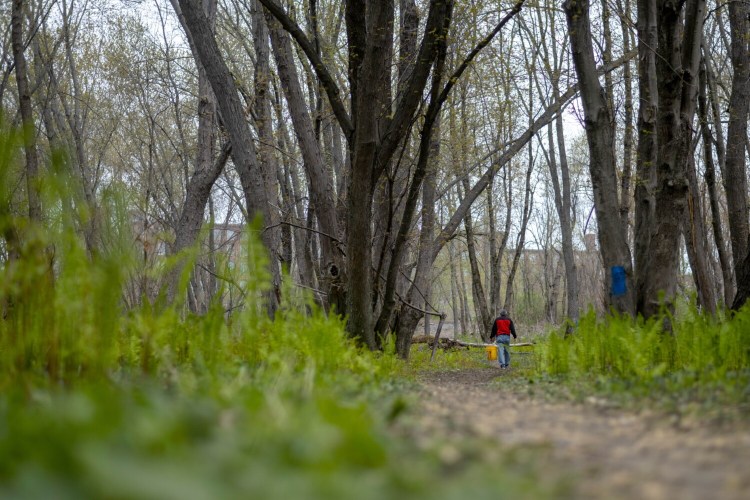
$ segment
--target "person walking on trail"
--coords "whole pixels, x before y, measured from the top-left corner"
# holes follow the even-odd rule
[[[510,319],[506,310],[502,310],[499,317],[494,320],[490,339],[496,343],[498,350],[498,358],[500,367],[504,369],[509,367],[510,359],[510,354],[508,348],[510,344],[510,335],[516,340],[517,337],[513,321]]]

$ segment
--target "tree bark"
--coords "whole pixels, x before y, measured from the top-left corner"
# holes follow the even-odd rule
[[[524,204],[522,214],[522,219],[513,259],[510,267],[506,284],[506,291],[503,309],[510,311],[513,307],[513,302],[514,292],[513,288],[519,260],[522,254],[525,243],[525,234],[532,210],[533,202],[533,196],[531,186],[531,177],[533,170],[534,162],[530,153],[525,179],[525,185]]]
[[[638,141],[636,163],[636,180],[634,188],[635,207],[634,214],[634,251],[636,310],[643,311],[646,282],[646,268],[650,245],[650,228],[653,222],[655,206],[654,193],[655,186],[657,141],[656,132],[656,116],[658,105],[658,96],[656,66],[657,23],[656,0],[637,0],[637,19],[639,63],[638,68],[639,105],[638,114]]]
[[[439,98],[443,77],[444,67],[447,50],[446,41],[451,18],[450,9],[441,28],[442,42],[437,45],[437,54],[431,87],[430,100],[421,134],[417,164],[407,195],[401,221],[394,241],[392,255],[388,269],[382,309],[376,325],[376,333],[380,335],[384,334],[390,319],[395,303],[395,289],[397,282],[396,278],[401,266],[405,246],[417,206],[420,189],[428,174],[429,159],[438,160],[439,144],[433,141],[433,134],[440,134],[440,111],[442,103]],[[431,206],[422,208],[422,216],[425,216],[424,210],[434,211],[434,185],[426,200],[432,202]],[[434,212],[428,216],[432,227],[435,225]],[[396,339],[408,348],[410,341]],[[431,227],[428,234],[432,235],[433,231]],[[422,197],[425,203],[425,193]]]
[[[502,186],[501,186],[503,197],[506,201],[504,225],[499,245],[491,253],[491,263],[492,269],[490,283],[490,300],[491,314],[498,314],[502,308],[501,299],[502,265],[510,233],[512,212],[512,203],[510,202],[512,195],[512,185],[509,172],[505,169],[502,176]],[[494,240],[497,235],[493,235],[493,231],[491,231],[491,236]],[[491,212],[490,217],[494,217]]]
[[[737,283],[738,283],[736,295],[731,306],[732,310],[736,311],[743,307],[747,303],[750,298],[750,250],[742,262],[741,262],[737,272]]]
[[[198,67],[198,90],[199,96],[198,111],[197,151],[195,169],[186,187],[185,198],[175,229],[175,238],[171,248],[171,254],[177,254],[194,243],[199,235],[204,219],[205,208],[209,198],[212,187],[225,166],[231,150],[229,142],[224,145],[218,159],[214,161],[217,122],[215,99],[203,67],[199,60],[197,52],[193,49],[193,56]],[[169,304],[174,301],[177,290],[177,285],[185,262],[176,265],[167,278],[167,296]],[[212,31],[215,22],[216,8],[216,0],[203,1],[203,8]],[[172,7],[179,8],[174,2]]]
[[[705,181],[710,203],[712,228],[715,245],[717,249],[723,280],[723,299],[725,306],[731,306],[735,294],[734,289],[734,276],[732,263],[727,251],[721,217],[718,188],[716,184],[715,173],[716,169],[712,149],[714,139],[709,128],[709,112],[707,98],[707,74],[705,57],[702,63],[699,77],[700,81],[699,104],[699,116],[703,147],[705,171]]]
[[[716,299],[710,267],[708,263],[709,255],[704,217],[698,183],[695,170],[694,154],[688,157],[688,164],[686,169],[688,184],[686,211],[683,217],[683,230],[688,257],[697,293],[698,302],[702,309],[710,314],[714,314],[716,310]]]
[[[589,167],[594,195],[594,202],[597,218],[598,237],[604,265],[607,287],[611,290],[612,282],[611,269],[616,266],[621,266],[625,272],[627,287],[625,293],[617,296],[610,294],[610,305],[622,313],[632,313],[634,308],[633,275],[630,251],[627,242],[626,232],[619,217],[617,175],[614,145],[615,138],[612,111],[608,106],[606,94],[597,77],[593,51],[589,17],[589,0],[567,0],[563,5],[567,19],[574,64],[580,87],[590,159]]]
[[[631,190],[631,182],[633,151],[633,139],[634,133],[633,122],[632,71],[630,61],[623,66],[624,102],[624,114],[623,163],[620,187],[620,216],[627,235],[627,229],[630,223],[630,210],[632,201]],[[631,38],[629,25],[631,18],[631,0],[626,0],[624,9],[621,0],[618,0],[618,9],[623,13],[619,15],[623,42],[623,50],[627,53],[631,48]]]
[[[319,237],[321,253],[321,270],[329,284],[326,288],[333,286],[332,281],[341,281],[340,271],[344,265],[341,249],[336,245],[340,236],[334,197],[334,181],[329,170],[324,165],[319,142],[316,137],[312,118],[308,112],[294,61],[291,42],[275,18],[266,11],[266,20],[270,32],[274,56],[284,94],[288,105],[293,127],[299,144],[310,188],[311,203],[314,208],[321,232],[328,236]]]
[[[731,90],[729,101],[729,121],[727,129],[726,159],[724,183],[727,205],[731,245],[735,270],[739,267],[748,251],[748,240],[750,236],[746,155],[746,145],[748,138],[748,121],[750,109],[750,5],[746,2],[734,1],[728,3],[731,43],[731,60],[733,72]],[[738,288],[742,282],[737,274]]]
[[[273,221],[272,207],[269,206],[263,174],[258,163],[256,151],[234,80],[226,65],[201,6],[194,0],[178,0],[188,30],[217,100],[223,123],[227,130],[232,146],[232,155],[244,189],[248,215],[251,219],[260,213],[269,222]],[[274,282],[274,288],[268,296],[267,311],[272,317],[278,307],[280,290],[280,275],[273,232],[265,230],[262,234],[263,241],[270,256],[269,266]]]
[[[24,5],[24,0],[12,0],[11,13],[11,38],[19,100],[19,109],[22,123],[26,164],[26,171],[25,171],[29,218],[33,221],[40,222],[42,217],[42,208],[38,184],[39,168],[36,140],[36,134],[31,101],[31,91],[29,87],[27,64],[25,54],[25,44],[23,28],[25,14]]]
[[[86,114],[84,107],[85,94],[81,86],[79,73],[73,52],[73,46],[75,33],[71,33],[71,27],[70,23],[73,16],[72,3],[69,7],[67,2],[63,0],[62,5],[62,26],[67,72],[70,78],[70,88],[64,91],[58,87],[58,91],[70,133],[73,140],[73,148],[74,154],[72,158],[76,164],[82,195],[89,212],[87,220],[82,221],[84,239],[89,256],[94,256],[99,246],[99,212],[95,193],[98,174],[89,168],[89,162],[85,146],[86,124]]]
[[[401,311],[396,329],[396,351],[398,356],[403,359],[408,359],[410,351],[412,336],[423,313],[417,309],[425,309],[427,302],[424,293],[431,279],[433,234],[435,226],[435,211],[437,170],[435,162],[426,170],[422,187],[422,225],[419,240],[419,249],[417,259],[417,267],[413,283],[409,289],[406,302],[414,307],[403,306]],[[435,133],[432,138],[428,154],[431,158],[438,158],[440,147],[440,128],[438,115],[435,127]]]
[[[489,340],[489,329],[491,326],[493,317],[491,317],[479,267],[475,243],[471,212],[467,212],[464,221],[464,225],[466,232],[466,241],[470,265],[472,290],[474,299],[474,305],[477,315],[477,319],[480,326],[479,332],[484,341]],[[469,191],[469,182],[467,177],[463,177],[462,182],[464,191]]]
[[[698,71],[703,19],[705,12],[705,0],[689,0],[683,14],[684,4],[666,0],[660,0],[658,5],[659,21],[657,60],[658,98],[657,127],[657,182],[655,196],[656,208],[650,231],[650,247],[644,270],[645,286],[641,312],[646,318],[658,314],[663,304],[671,308],[677,293],[679,270],[679,241],[681,233],[681,217],[685,214],[688,190],[687,175],[688,157],[692,152],[692,124],[696,107],[698,84]]]
[[[562,240],[562,254],[565,267],[566,285],[566,316],[575,323],[578,319],[579,315],[578,295],[579,291],[578,280],[578,275],[575,263],[575,256],[572,233],[570,178],[563,132],[562,116],[558,115],[555,121],[560,167],[560,175],[562,179],[562,193],[560,187],[555,159],[554,143],[551,129],[549,130],[550,156],[552,161],[549,162],[550,173],[554,192],[555,205],[560,222],[560,228]]]
[[[574,322],[578,320],[579,313],[578,296],[579,292],[578,277],[575,261],[572,232],[574,215],[571,208],[570,176],[566,150],[562,115],[558,114],[554,122],[554,134],[552,126],[548,127],[548,138],[550,157],[548,163],[553,188],[555,208],[557,212],[560,225],[563,261],[565,266],[566,288],[566,316]],[[545,69],[552,77],[552,95],[555,101],[560,100],[560,92],[561,58],[556,45],[552,43],[551,52],[543,43]],[[549,17],[550,29],[553,33],[556,29],[555,12],[550,12]],[[560,167],[559,180],[557,166],[557,157],[555,153],[555,141],[553,137],[556,133],[556,138]],[[536,13],[539,25],[543,25],[542,13],[540,8]],[[606,63],[611,64],[611,48],[607,52]],[[542,92],[539,80],[535,77],[537,88]],[[626,71],[629,66],[629,62],[625,62]],[[625,54],[630,51],[626,44]],[[612,78],[607,78],[606,82],[611,82]],[[611,46],[611,35],[608,39]]]
[[[404,216],[413,159],[411,134],[408,134],[394,155],[393,159],[386,169],[387,173],[378,183],[375,195],[374,239],[373,248],[379,253],[375,255],[376,267],[376,276],[380,277],[384,269],[388,270],[392,268],[391,264],[394,253],[394,244],[398,236],[398,229]],[[401,99],[410,75],[416,63],[415,58],[417,51],[417,38],[419,23],[419,14],[414,0],[400,0],[399,52],[396,63],[397,71],[396,99]],[[387,299],[388,291],[382,289],[388,286],[387,280],[377,279],[375,283],[376,299],[380,299],[379,308],[375,307],[376,313],[382,316],[383,307],[390,307]],[[376,332],[381,332],[380,317],[376,323]]]

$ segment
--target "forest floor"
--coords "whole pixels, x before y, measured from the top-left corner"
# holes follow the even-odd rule
[[[418,404],[411,438],[424,442],[440,437],[446,443],[442,452],[446,461],[492,460],[501,467],[526,453],[541,479],[566,485],[567,496],[574,498],[704,499],[709,498],[733,499],[748,498],[750,487],[750,431],[746,422],[723,424],[674,417],[654,411],[631,411],[609,405],[593,397],[584,403],[566,402],[531,394],[518,383],[510,383],[514,372],[488,366],[484,368],[422,373],[417,396]],[[478,439],[484,441],[491,440],[495,455],[481,455],[468,458],[449,444]]]

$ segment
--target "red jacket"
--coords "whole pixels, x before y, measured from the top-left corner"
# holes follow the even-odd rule
[[[498,335],[510,335],[512,334],[514,338],[517,338],[513,322],[509,317],[505,316],[501,316],[496,318],[493,324],[491,338],[494,338]]]

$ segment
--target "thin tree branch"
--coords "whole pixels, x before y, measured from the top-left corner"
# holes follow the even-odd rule
[[[453,87],[473,60],[479,53],[484,48],[488,45],[501,30],[507,22],[520,12],[525,0],[518,0],[516,4],[511,9],[488,35],[476,45],[450,77],[440,94],[437,103],[441,104],[446,100]]]
[[[340,91],[329,71],[312,43],[301,29],[274,0],[258,0],[262,5],[278,20],[286,31],[293,37],[310,61],[327,95],[333,111],[348,141],[350,140],[354,129],[351,119],[340,96]]]
[[[299,225],[286,221],[282,221],[278,223],[264,227],[263,232],[274,228],[282,225],[286,225],[297,228],[312,232],[326,237],[337,243],[342,244],[341,240],[340,240],[333,236],[324,232],[310,228],[310,227]],[[341,247],[337,245],[340,252],[345,255],[344,251]]]

